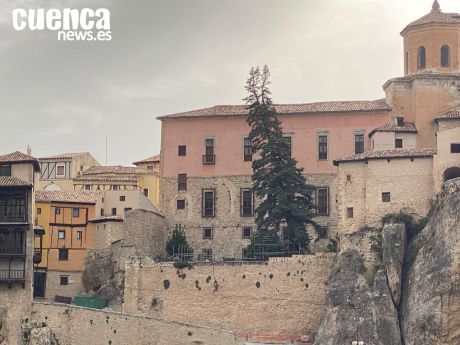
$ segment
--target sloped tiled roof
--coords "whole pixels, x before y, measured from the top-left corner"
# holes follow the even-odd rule
[[[95,204],[99,198],[103,196],[104,192],[100,191],[93,192],[89,191],[72,191],[68,192],[58,191],[37,191],[35,194],[35,202],[55,202],[76,203]]]
[[[160,162],[160,155],[157,155],[150,157],[143,160],[137,161],[138,162],[133,162],[133,165],[137,165],[143,163],[156,163]]]
[[[297,104],[275,104],[274,106],[277,112],[282,115],[297,114],[335,113],[361,112],[372,111],[390,111],[391,107],[382,99],[378,100],[370,101],[340,101],[324,102]],[[247,105],[218,105],[212,107],[157,117],[158,119],[181,118],[221,117],[236,116],[247,116],[249,112]]]
[[[384,124],[384,125],[374,129],[369,133],[369,137],[370,137],[376,132],[390,132],[409,133],[416,133],[418,132],[416,127],[414,123],[410,122],[406,122],[401,126],[399,126],[393,122],[392,122]]]
[[[135,175],[152,174],[152,171],[147,169],[136,167],[113,166],[94,166],[83,172],[83,176],[88,175]]]
[[[458,111],[453,111],[451,112],[445,113],[435,118],[436,121],[443,120],[459,120],[460,118],[460,112]]]
[[[4,176],[0,176],[0,187],[32,187],[32,185],[31,184],[21,180],[14,177]]]
[[[427,25],[432,24],[453,24],[460,25],[460,14],[456,13],[445,13],[440,10],[439,3],[436,1],[434,2],[432,11],[426,15],[415,21],[406,26],[406,28],[400,34],[404,36],[410,29]]]
[[[424,148],[420,149],[400,149],[390,150],[374,151],[366,152],[336,159],[333,162],[336,166],[340,163],[345,162],[362,161],[380,159],[402,158],[421,157],[430,157],[437,154],[437,149],[433,148]]]
[[[39,160],[70,160],[76,157],[89,154],[89,152],[82,152],[80,153],[64,153],[53,155],[48,156],[44,157],[40,157]]]
[[[40,166],[37,159],[36,158],[18,151],[9,154],[1,155],[0,156],[0,164],[5,163],[11,163],[9,164],[18,163],[30,163],[34,165],[35,170],[40,170]]]
[[[138,175],[130,175],[126,176],[118,175],[84,175],[74,178],[75,183],[76,182],[98,182],[105,183],[103,182],[114,183],[136,183],[140,180],[140,176]]]

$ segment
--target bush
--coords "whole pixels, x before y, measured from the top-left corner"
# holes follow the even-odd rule
[[[333,239],[330,239],[330,241],[326,248],[328,252],[337,252],[338,250],[337,245],[337,241]]]
[[[189,260],[193,258],[193,251],[188,244],[185,233],[180,224],[176,224],[175,228],[172,234],[169,238],[166,244],[166,251],[168,256],[173,258],[173,259],[177,257],[181,260]]]
[[[177,261],[179,262],[175,262],[173,265],[175,268],[181,270],[186,268],[191,269],[193,268],[193,264],[189,262],[185,261]]]
[[[428,216],[420,219],[419,220],[415,219],[414,215],[410,214],[401,211],[398,213],[391,213],[384,216],[381,221],[383,225],[388,224],[404,224],[406,228],[406,233],[408,241],[409,241],[415,236],[423,230],[426,226],[428,222]]]

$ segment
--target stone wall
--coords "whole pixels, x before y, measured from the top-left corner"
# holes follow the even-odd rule
[[[308,336],[316,331],[324,312],[326,283],[335,259],[335,254],[325,254],[294,256],[290,258],[271,258],[268,262],[247,264],[239,262],[229,263],[194,265],[192,269],[177,270],[169,263],[157,263],[143,259],[138,259],[127,262],[124,299],[124,312],[135,313],[188,323],[193,322],[214,327],[229,329],[244,335],[256,332],[268,332],[298,336]]]
[[[232,332],[214,328],[190,324],[167,321],[155,318],[139,316],[121,313],[91,309],[60,304],[34,302],[32,310],[32,322],[43,322],[53,331],[59,344],[64,345],[86,344],[97,345],[123,345],[127,344],[134,345],[212,345],[236,345],[235,337]]]
[[[244,239],[242,235],[243,227],[250,227],[255,231],[254,217],[240,216],[240,193],[242,188],[252,188],[251,176],[226,176],[222,177],[187,177],[187,191],[178,191],[177,177],[162,178],[161,193],[161,210],[165,217],[169,233],[173,230],[176,224],[181,224],[186,233],[188,242],[194,249],[195,258],[205,249],[212,249],[214,257],[217,260],[227,257],[232,258],[241,258],[243,249],[249,244],[249,239]],[[329,187],[329,215],[316,218],[319,225],[328,226],[330,236],[335,237],[337,226],[337,212],[335,199],[336,195],[335,180],[336,174],[312,174],[307,176],[308,183],[318,187]],[[215,189],[215,217],[202,217],[202,193],[202,189]],[[213,239],[203,239],[203,227],[213,227]],[[177,202],[180,198],[185,200],[185,209],[177,210]]]
[[[81,283],[82,272],[59,271],[49,270],[46,273],[47,276],[46,281],[45,298],[48,300],[55,300],[55,297],[58,296],[68,297],[72,298],[83,291],[82,282]],[[68,277],[68,285],[60,285],[60,277]]]
[[[409,158],[368,160],[368,162],[341,162],[339,166],[338,185],[339,230],[340,234],[354,232],[364,226],[380,226],[381,217],[389,213],[403,211],[420,216],[425,216],[430,208],[430,201],[434,195],[433,180],[433,160],[430,156],[425,158]],[[381,195],[386,192],[390,194],[390,202],[383,202]],[[353,208],[353,217],[349,218],[347,214],[347,208]]]

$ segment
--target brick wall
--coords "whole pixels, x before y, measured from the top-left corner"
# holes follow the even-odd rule
[[[336,254],[318,254],[316,255],[295,256],[291,258],[272,258],[269,262],[260,264],[224,263],[214,265],[208,264],[195,265],[192,269],[177,270],[169,263],[158,263],[137,259],[126,263],[124,310],[130,313],[135,313],[183,322],[192,322],[237,331],[241,335],[264,332],[268,332],[293,336],[310,335],[315,332],[324,313],[326,285]]]
[[[235,337],[232,332],[209,327],[162,320],[156,318],[137,316],[121,313],[91,309],[60,304],[33,302],[32,322],[44,322],[55,334],[60,345],[90,344],[95,345],[151,345],[198,345],[236,345]]]

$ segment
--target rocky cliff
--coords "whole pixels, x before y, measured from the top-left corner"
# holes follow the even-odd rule
[[[350,344],[354,341],[363,341],[367,345],[456,345],[460,343],[460,178],[446,182],[441,193],[436,197],[427,226],[407,244],[404,225],[389,225],[384,227],[381,234],[381,262],[376,273],[372,272],[368,263],[364,265],[362,253],[350,248],[340,253],[334,270],[329,280],[327,296],[327,311],[315,338],[315,345],[335,345]],[[363,234],[356,234],[361,238]]]

